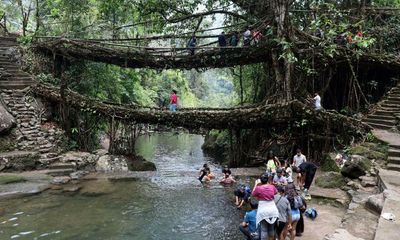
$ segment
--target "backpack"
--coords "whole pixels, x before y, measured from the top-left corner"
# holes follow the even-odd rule
[[[305,212],[305,216],[306,216],[313,220],[318,216],[318,214],[315,208],[308,208]]]
[[[303,207],[304,204],[302,199],[301,196],[297,195],[298,196],[295,196],[291,199],[290,204],[291,208],[295,208],[299,209],[299,208]]]

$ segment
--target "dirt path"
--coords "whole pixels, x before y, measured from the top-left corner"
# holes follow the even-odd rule
[[[296,237],[296,239],[307,240],[320,240],[324,239],[325,235],[334,233],[335,229],[339,228],[343,217],[345,213],[345,209],[330,205],[325,202],[321,201],[322,202],[316,202],[312,201],[308,206],[316,209],[318,213],[318,217],[313,221],[306,217],[304,217],[305,223],[305,230],[302,237]]]

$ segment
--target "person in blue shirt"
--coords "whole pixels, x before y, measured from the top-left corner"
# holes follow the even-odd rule
[[[256,201],[252,200],[251,199],[250,204],[252,210],[247,212],[246,213],[243,221],[239,227],[239,229],[247,238],[247,240],[254,240],[259,239],[259,235],[257,229],[256,223],[256,219],[258,204]]]

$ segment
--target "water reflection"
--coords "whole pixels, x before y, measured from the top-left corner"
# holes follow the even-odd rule
[[[237,229],[242,213],[235,209],[232,203],[232,193],[233,189],[221,187],[216,183],[211,184],[209,188],[204,188],[196,178],[186,173],[197,172],[206,161],[212,160],[204,157],[200,147],[204,139],[200,136],[186,134],[176,135],[167,133],[140,138],[137,143],[137,152],[156,164],[158,172],[150,181],[95,181],[85,183],[80,193],[75,195],[53,194],[49,192],[30,198],[0,202],[2,208],[6,208],[6,213],[0,217],[0,239],[167,239],[242,239]]]

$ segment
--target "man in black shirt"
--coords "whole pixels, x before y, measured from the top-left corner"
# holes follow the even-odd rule
[[[307,196],[308,192],[308,191],[313,180],[317,169],[316,165],[310,162],[303,162],[296,168],[292,170],[305,176],[304,189],[304,191]]]

